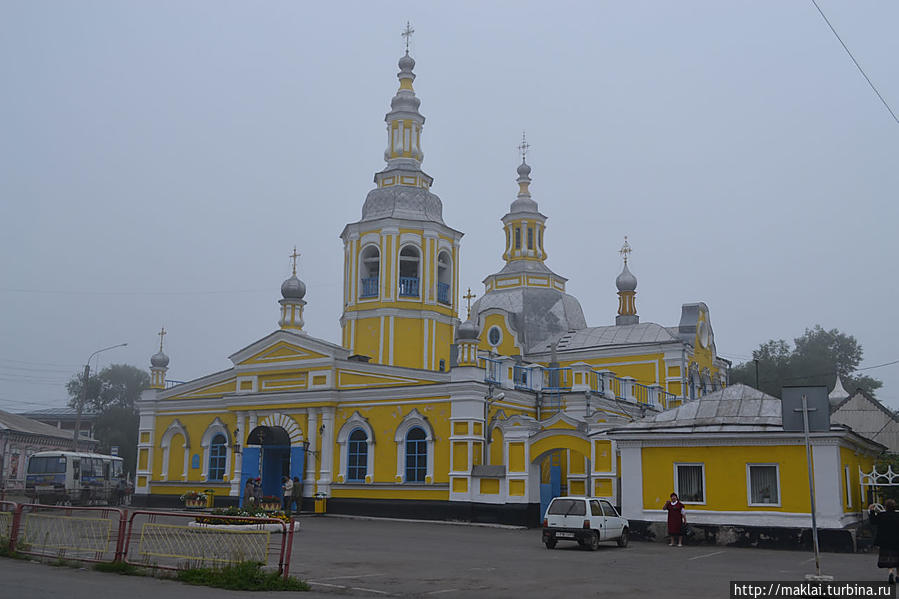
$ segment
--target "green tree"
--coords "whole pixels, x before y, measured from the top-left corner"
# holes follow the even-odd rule
[[[834,386],[837,374],[841,377],[844,386],[850,393],[860,388],[873,396],[875,391],[882,386],[882,381],[855,372],[862,359],[863,349],[854,336],[844,334],[837,329],[825,330],[818,324],[811,329],[806,329],[803,335],[794,339],[793,345],[784,340],[770,340],[753,351],[753,360],[739,364],[731,369],[730,378],[731,383],[742,383],[756,387],[756,360],[758,369],[758,387],[766,393],[779,397],[783,386],[802,386],[825,385],[830,389]]]
[[[144,389],[149,389],[150,378],[147,372],[133,366],[124,364],[114,364],[105,368],[96,375],[90,377],[87,383],[87,399],[82,409],[98,413],[94,428],[94,436],[99,442],[99,452],[108,453],[112,446],[119,446],[119,455],[123,458],[125,470],[133,474],[135,470],[139,418],[136,403]],[[84,381],[82,373],[73,377],[66,386],[70,396],[70,406],[77,407],[83,400]]]

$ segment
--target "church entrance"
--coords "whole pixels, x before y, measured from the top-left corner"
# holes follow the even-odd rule
[[[240,497],[241,504],[244,504],[244,490],[248,479],[260,477],[263,496],[281,497],[281,481],[284,476],[297,477],[302,481],[304,469],[304,451],[302,446],[296,447],[291,446],[290,436],[286,430],[279,426],[257,426],[248,434],[242,458]]]
[[[532,459],[529,470],[529,486],[539,488],[540,508],[537,525],[541,524],[549,504],[556,496],[586,496],[590,487],[589,473],[590,467],[588,456],[589,446],[585,439],[568,431],[562,431],[560,435],[547,431],[540,435],[531,446]]]

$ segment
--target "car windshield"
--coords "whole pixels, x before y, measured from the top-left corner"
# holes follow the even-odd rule
[[[582,516],[586,514],[585,503],[583,500],[573,499],[557,499],[552,502],[547,513],[553,515],[569,515]]]

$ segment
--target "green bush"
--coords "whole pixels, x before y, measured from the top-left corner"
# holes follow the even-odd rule
[[[259,591],[308,591],[309,587],[305,582],[292,577],[284,578],[276,572],[263,572],[261,562],[241,562],[235,565],[225,566],[220,569],[212,568],[193,568],[179,571],[176,576],[177,580],[188,584],[199,585],[232,590]]]

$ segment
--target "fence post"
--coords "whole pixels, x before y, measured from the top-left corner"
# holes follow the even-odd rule
[[[114,562],[121,562],[123,559],[124,539],[127,517],[127,510],[123,509],[119,509],[120,516],[117,536],[117,540],[115,552]]]
[[[284,558],[283,572],[283,576],[285,580],[289,577],[289,570],[291,558],[294,531],[295,525],[299,523],[291,520],[287,531],[284,536],[285,536],[287,545],[286,550],[286,554]]]
[[[19,531],[23,505],[17,503],[13,513],[13,517],[10,534],[9,549],[10,553],[14,553],[16,549],[17,539]]]

